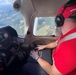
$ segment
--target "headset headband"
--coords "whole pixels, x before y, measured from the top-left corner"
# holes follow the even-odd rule
[[[65,4],[63,9],[61,13],[62,15],[63,13],[67,7],[71,6],[72,5],[76,4],[76,0],[71,0]]]

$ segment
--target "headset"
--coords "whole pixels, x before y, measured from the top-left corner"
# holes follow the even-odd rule
[[[64,18],[63,14],[66,8],[74,4],[76,4],[76,0],[70,0],[70,1],[66,3],[61,13],[62,14],[60,14],[55,17],[56,27],[61,27],[64,23],[65,18]]]

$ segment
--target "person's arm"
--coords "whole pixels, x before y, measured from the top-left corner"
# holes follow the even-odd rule
[[[48,62],[44,60],[40,57],[39,58],[38,51],[34,52],[36,51],[31,51],[30,56],[37,61],[42,68],[50,75],[62,75],[57,69],[54,64],[52,65],[48,63]]]
[[[44,46],[46,46],[46,48],[55,48],[57,45],[57,41],[56,41],[54,42],[53,42]]]
[[[40,57],[37,61],[42,68],[50,75],[62,75],[57,69],[54,64],[52,65],[50,64],[46,61],[41,58]]]
[[[55,48],[57,45],[57,41],[53,42],[49,44],[40,46],[36,47],[39,49],[37,50],[42,50],[46,48]]]

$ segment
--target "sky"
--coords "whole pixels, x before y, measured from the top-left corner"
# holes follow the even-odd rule
[[[0,5],[5,4],[12,4],[10,3],[14,0],[0,0]]]

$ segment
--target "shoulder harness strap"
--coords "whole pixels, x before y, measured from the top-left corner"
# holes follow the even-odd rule
[[[76,32],[73,33],[68,35],[62,39],[58,42],[58,46],[62,43],[69,40],[74,39],[76,38]]]

